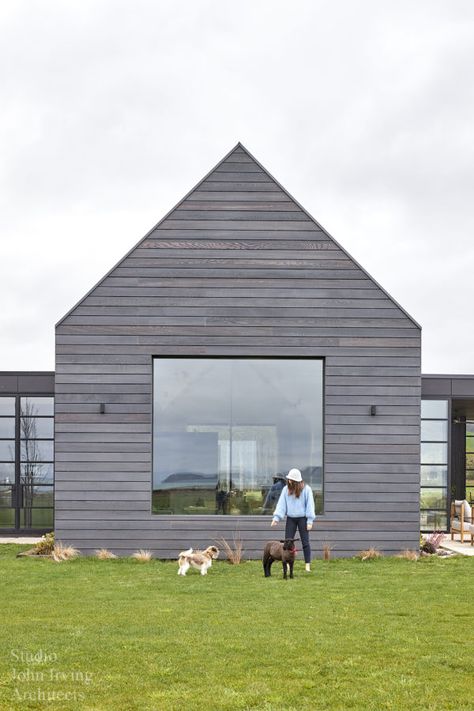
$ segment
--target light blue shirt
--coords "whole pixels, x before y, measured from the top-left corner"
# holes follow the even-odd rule
[[[315,517],[314,500],[313,493],[311,487],[306,484],[299,498],[294,495],[289,494],[287,485],[283,488],[273,515],[273,520],[280,521],[286,516],[294,518],[303,517],[307,517],[307,524],[312,524]]]

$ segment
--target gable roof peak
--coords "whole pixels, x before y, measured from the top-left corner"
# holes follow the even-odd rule
[[[171,214],[185,202],[189,196],[201,187],[208,179],[214,173],[221,167],[232,154],[240,148],[263,172],[306,216],[322,232],[384,293],[417,328],[421,330],[421,326],[369,273],[359,262],[352,257],[349,253],[271,174],[239,140],[234,146],[188,193],[157,222],[114,266],[58,321],[56,327],[62,324],[75,309],[134,251],[156,230],[169,218]]]

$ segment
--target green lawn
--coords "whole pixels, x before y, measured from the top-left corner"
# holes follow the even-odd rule
[[[167,711],[247,709],[276,710],[331,709],[466,711],[474,708],[474,609],[473,596],[474,558],[426,559],[416,562],[392,559],[362,562],[358,560],[316,561],[313,574],[304,575],[302,561],[297,562],[295,580],[283,581],[276,565],[272,579],[264,579],[259,562],[248,562],[236,567],[217,561],[206,578],[191,570],[185,578],[177,577],[177,564],[155,561],[145,564],[130,560],[103,561],[87,558],[59,564],[48,561],[14,557],[20,546],[0,545],[0,586],[2,603],[0,709],[95,709]],[[35,665],[26,655],[41,652],[56,657]]]

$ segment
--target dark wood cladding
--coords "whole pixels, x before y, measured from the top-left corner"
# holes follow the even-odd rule
[[[168,215],[56,326],[56,535],[87,552],[104,545],[123,555],[145,546],[161,557],[173,557],[182,547],[207,545],[217,537],[240,530],[248,556],[259,557],[265,540],[272,536],[269,517],[161,516],[151,515],[152,357],[161,355],[321,357],[325,359],[325,512],[318,518],[312,537],[316,553],[326,541],[332,545],[335,556],[350,555],[371,544],[390,554],[419,543],[419,417],[421,382],[419,325],[327,234],[245,150],[240,144]],[[377,405],[377,416],[370,417],[371,404]],[[106,403],[106,414],[99,414],[100,403]]]

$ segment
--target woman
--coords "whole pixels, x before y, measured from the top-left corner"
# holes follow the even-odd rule
[[[271,526],[276,526],[278,522],[287,516],[285,534],[285,538],[294,538],[297,528],[299,531],[304,555],[306,572],[310,572],[311,552],[308,532],[312,529],[315,516],[313,492],[311,488],[304,483],[300,470],[292,468],[286,477],[288,484],[283,488],[273,515]]]

